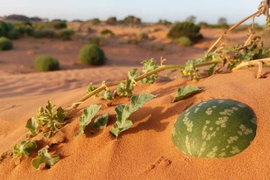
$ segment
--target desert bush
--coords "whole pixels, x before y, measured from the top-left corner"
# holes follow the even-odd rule
[[[33,28],[29,27],[18,27],[17,29],[20,35],[24,35],[33,36],[35,34],[35,30]]]
[[[46,71],[50,71],[59,70],[60,68],[60,67],[59,63],[57,59],[51,56],[46,55],[42,55],[40,56],[35,59],[35,63],[34,64],[36,70],[45,72]]]
[[[85,46],[84,46],[80,53],[79,57],[80,61],[84,64],[91,65],[103,65],[105,63],[106,59],[105,55],[102,49],[100,49],[97,45],[93,44],[89,44]]]
[[[76,32],[70,29],[65,29],[61,31],[61,39],[64,40],[71,40],[71,35],[72,37],[75,33]]]
[[[114,34],[111,30],[107,29],[105,29],[101,31],[101,35],[106,36],[113,36]]]
[[[6,36],[8,31],[7,28],[7,26],[5,22],[4,21],[0,21],[0,36]]]
[[[156,23],[159,25],[163,25],[167,26],[173,24],[171,22],[164,19],[158,19],[160,20]]]
[[[0,37],[0,50],[9,50],[13,48],[13,46],[12,41],[5,37]]]
[[[11,39],[18,39],[20,34],[18,29],[13,29],[9,31],[7,35],[8,38]]]
[[[55,33],[53,30],[38,30],[40,31],[36,31],[34,34],[34,37],[37,38],[42,38],[46,37],[47,38],[51,38],[55,37],[56,34]]]
[[[192,42],[189,37],[185,36],[183,36],[181,37],[174,40],[174,41],[180,45],[187,46],[191,46],[192,44]]]
[[[91,24],[94,25],[98,25],[102,22],[97,18],[95,18],[91,20]]]
[[[58,30],[67,28],[67,26],[66,22],[60,21],[62,22],[57,22],[53,23],[53,28]]]
[[[117,18],[115,17],[111,17],[107,19],[106,24],[111,25],[116,25],[117,23]]]
[[[134,24],[141,24],[141,19],[132,15],[130,15],[125,18],[123,19],[125,20],[123,20],[125,24],[133,25]]]
[[[23,21],[19,23],[19,26],[29,27],[33,27],[33,24],[31,22],[27,21]]]
[[[173,39],[175,39],[179,38],[183,36],[187,36],[188,37],[193,41],[194,41],[198,40],[202,38],[202,35],[200,33],[200,26],[193,24],[195,23],[187,22],[181,22],[183,23],[177,22],[179,23],[174,24],[167,35],[169,37]]]
[[[144,41],[144,40],[148,40],[149,38],[148,34],[144,32],[141,32],[139,35],[139,40]]]

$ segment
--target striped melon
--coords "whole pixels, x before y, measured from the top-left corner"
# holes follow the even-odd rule
[[[256,134],[257,125],[256,124],[256,116],[252,109],[246,105],[240,102],[228,99],[214,99],[216,100],[211,100],[200,103],[193,106],[184,111],[178,118],[172,130],[172,139],[174,146],[184,153],[197,157],[208,158],[231,157],[241,152],[247,148],[253,140]]]

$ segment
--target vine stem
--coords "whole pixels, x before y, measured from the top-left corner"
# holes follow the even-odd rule
[[[246,61],[242,62],[234,68],[232,69],[232,73],[233,72],[247,66],[257,65],[261,63],[265,64],[270,63],[270,58],[265,58],[263,59],[259,59],[250,61]]]
[[[109,87],[117,86],[119,83],[123,83],[127,80],[126,79],[124,80],[120,80],[120,81],[104,83],[96,89],[93,91],[87,94],[78,100],[69,107],[64,110],[67,112],[68,112],[74,109],[75,109],[81,104],[91,97],[104,90]],[[154,70],[151,71],[145,74],[141,75],[134,79],[135,82],[137,82],[147,77],[165,70],[172,69],[182,69],[186,66],[184,65],[162,65],[160,66]],[[206,66],[219,63],[223,61],[221,60],[214,60],[212,61],[206,62],[197,64],[193,66],[198,67]]]
[[[263,13],[260,11],[258,11],[253,14],[245,18],[232,26],[221,35],[220,36],[214,43],[207,51],[206,54],[210,53],[214,48],[223,38],[226,34],[230,32],[243,23],[248,20],[257,16],[259,16]]]

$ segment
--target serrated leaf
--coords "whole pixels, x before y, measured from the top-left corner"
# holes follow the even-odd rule
[[[124,120],[124,124],[123,122],[121,128],[116,127],[112,127],[110,130],[111,133],[117,138],[121,132],[122,132],[128,129],[133,126],[133,125],[132,121],[128,120],[126,120],[125,122]]]
[[[109,114],[105,114],[96,118],[93,124],[93,128],[96,129],[101,129],[107,126],[108,118],[109,118]]]
[[[88,86],[87,92],[90,93],[95,90],[98,88],[96,87],[94,87],[92,83],[92,81]],[[94,97],[98,97],[99,95],[99,93],[97,93],[97,95],[96,93]]]
[[[143,74],[145,74],[154,70],[158,68],[158,67],[159,66],[154,63],[154,59],[153,58],[149,60],[145,60],[140,63],[143,64],[143,68],[142,69]],[[154,83],[156,78],[158,78],[158,73],[155,73],[155,74],[148,76],[140,81],[143,84],[150,84]]]
[[[111,128],[110,131],[116,138],[118,137],[120,133],[128,129],[133,125],[132,121],[128,120],[129,116],[140,108],[148,101],[157,96],[150,94],[142,94],[140,95],[134,96],[131,98],[131,102],[130,106],[126,105],[120,105],[115,108],[116,113],[116,117],[117,119],[114,125],[115,126]]]
[[[111,91],[109,89],[105,91],[103,97],[103,99],[108,100],[112,100],[113,98]]]
[[[29,134],[33,136],[36,136],[39,132],[38,127],[39,125],[37,121],[33,116],[32,118],[28,119],[28,120],[25,127],[28,129],[29,129]]]
[[[81,115],[79,119],[80,131],[76,136],[78,136],[84,133],[85,127],[89,124],[90,124],[93,118],[97,113],[101,107],[102,106],[96,105],[92,105],[88,107],[83,110],[83,114]]]
[[[15,144],[15,146],[13,148],[13,158],[18,157],[20,157],[24,155],[25,156],[29,157],[30,153],[36,149],[37,147],[36,142],[34,141],[22,141],[20,145]]]
[[[140,108],[148,101],[157,96],[150,94],[140,94],[142,95],[133,96],[131,99],[131,103],[129,109],[129,110],[131,113],[136,111]]]
[[[173,101],[173,102],[177,102],[178,101],[186,98],[197,93],[201,91],[201,89],[195,86],[180,86],[182,87],[178,88],[177,93],[175,96],[174,100]]]
[[[46,146],[46,147],[42,149],[39,151],[38,152],[38,156],[34,159],[32,161],[32,166],[37,170],[39,170],[42,163],[43,164],[44,162],[45,166],[45,167],[50,168],[60,160],[60,157],[57,155],[52,155],[48,153],[48,150],[49,146]]]
[[[123,96],[121,97],[130,96],[132,94],[133,90],[134,86],[133,88],[132,80],[128,79],[128,81],[127,79],[125,83],[121,82],[121,84],[120,82],[117,88],[116,91],[115,91],[118,96]]]
[[[130,80],[134,79],[138,77],[137,72],[138,69],[136,68],[134,68],[128,72],[128,77]]]

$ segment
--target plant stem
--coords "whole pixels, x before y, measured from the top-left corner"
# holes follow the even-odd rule
[[[70,111],[77,108],[77,107],[91,97],[100,92],[104,90],[108,87],[111,87],[116,86],[120,83],[123,83],[127,80],[120,80],[122,81],[118,81],[109,83],[104,83],[96,89],[90,93],[87,94],[81,98],[75,103],[66,109],[64,110],[66,111]],[[181,69],[185,67],[185,65],[161,65],[156,69],[145,74],[141,75],[134,79],[136,82],[141,80],[149,76],[160,72],[169,69]],[[220,60],[214,60],[212,61],[196,64],[195,67],[199,67],[206,66],[213,64],[219,63],[222,61]]]
[[[225,35],[240,25],[246,21],[257,16],[261,15],[261,13],[262,12],[258,11],[253,14],[245,18],[234,25],[232,26],[221,35],[220,36],[211,47],[207,50],[206,54],[207,54],[212,51],[217,44],[222,40]]]
[[[261,62],[265,64],[269,63],[270,62],[270,58],[263,58],[265,59],[260,59],[249,61],[244,61],[242,62],[234,68],[232,70],[233,72],[247,66],[256,65],[258,65],[258,63],[262,63]]]

